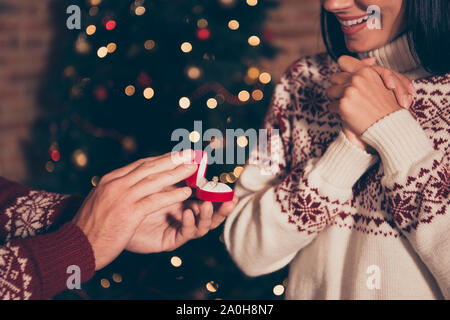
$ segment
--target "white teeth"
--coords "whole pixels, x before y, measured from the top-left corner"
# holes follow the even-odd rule
[[[368,20],[369,16],[367,16],[362,18],[353,20],[339,20],[341,24],[347,27],[350,27],[354,25],[359,24],[363,22]]]

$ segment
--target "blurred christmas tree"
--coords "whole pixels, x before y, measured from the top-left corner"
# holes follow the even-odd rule
[[[242,128],[259,128],[273,90],[270,74],[260,68],[261,58],[272,58],[276,50],[270,45],[270,31],[263,28],[266,11],[277,4],[271,0],[91,0],[78,2],[82,12],[82,31],[66,29],[66,9],[74,1],[55,1],[53,9],[57,34],[48,69],[41,91],[42,115],[35,125],[33,139],[26,149],[29,155],[33,186],[51,191],[86,194],[103,174],[137,159],[170,151],[177,142],[171,142],[171,133],[177,128],[185,128],[191,132],[191,142],[202,138],[194,129],[194,120],[201,120],[203,129],[216,128],[220,130]],[[90,298],[186,298],[190,299],[233,298],[275,298],[282,295],[285,271],[258,279],[248,279],[241,274],[230,259],[220,238],[221,227],[202,239],[192,241],[175,252],[144,256],[125,253],[114,263],[98,273],[84,288]],[[208,167],[208,174],[220,175],[222,182],[234,183],[242,169],[235,164]],[[238,148],[249,148],[247,138],[237,140]]]

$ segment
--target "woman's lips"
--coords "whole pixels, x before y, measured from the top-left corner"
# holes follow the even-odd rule
[[[337,17],[338,21],[340,22],[342,31],[347,35],[352,35],[357,33],[363,29],[367,26],[367,20],[369,19],[370,15],[365,14],[367,15],[362,16],[346,17]]]
[[[367,25],[367,21],[364,22],[350,27],[349,27],[342,25],[341,24],[341,28],[344,34],[347,35],[353,35],[359,32],[364,29]]]

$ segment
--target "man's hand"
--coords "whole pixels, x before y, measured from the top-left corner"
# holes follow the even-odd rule
[[[171,153],[158,157],[143,159],[112,172],[103,177],[97,187],[89,194],[73,221],[86,235],[94,251],[96,270],[103,268],[115,259],[124,249],[130,241],[141,223],[148,217],[162,209],[170,207],[189,198],[192,192],[191,188],[187,187],[173,188],[167,188],[191,176],[197,170],[197,165],[192,163],[194,156],[194,152],[190,150],[179,155],[176,163]],[[153,234],[156,239],[162,235]]]
[[[203,236],[220,225],[224,220],[233,210],[238,200],[236,196],[232,201],[221,204],[219,208],[215,211],[212,202],[188,201],[181,203],[177,203],[169,207],[162,209],[147,216],[137,229],[134,235],[126,247],[127,250],[137,253],[141,253],[145,254],[166,251],[172,251],[192,239],[198,238]]]

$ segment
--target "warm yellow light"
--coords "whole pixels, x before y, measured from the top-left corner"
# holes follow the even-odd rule
[[[91,178],[91,182],[92,186],[96,187],[98,185],[100,178],[97,176],[95,176]]]
[[[230,20],[228,23],[228,25],[229,29],[233,30],[237,30],[239,27],[239,22],[236,20]]]
[[[283,285],[276,285],[273,289],[273,291],[274,295],[279,296],[280,296],[284,293],[285,289]]]
[[[144,90],[143,94],[146,99],[149,99],[153,98],[154,94],[154,90],[151,88],[149,87]]]
[[[217,292],[218,288],[219,288],[218,284],[213,281],[211,281],[206,284],[206,289],[210,292],[214,293]]]
[[[254,35],[250,37],[249,36],[248,41],[249,45],[254,46],[258,46],[260,43],[260,38],[258,36]]]
[[[192,131],[189,136],[190,141],[194,143],[198,142],[200,140],[200,136],[199,132],[195,131]]]
[[[96,31],[96,26],[94,25],[89,25],[86,29],[86,34],[89,35],[93,35]]]
[[[241,90],[243,91],[240,91],[238,95],[238,99],[243,102],[245,102],[249,100],[250,96],[249,92],[245,90]]]
[[[207,100],[207,107],[211,109],[215,109],[217,107],[218,103],[216,99],[212,98],[211,98]]]
[[[248,144],[248,140],[245,136],[241,136],[237,138],[237,142],[238,146],[242,147],[243,148],[247,146]]]
[[[97,54],[99,58],[103,58],[106,57],[107,53],[108,55],[108,50],[107,48],[103,46],[104,47],[100,47],[97,52]]]
[[[199,28],[206,28],[208,25],[208,21],[205,19],[199,19],[197,22],[198,29]]]
[[[135,87],[132,85],[130,85],[125,88],[125,93],[127,96],[131,96],[135,94]]]
[[[86,166],[88,162],[88,158],[86,154],[86,153],[79,149],[75,151],[74,152],[72,156],[73,156],[74,163],[79,167],[82,168]]]
[[[100,0],[90,0],[90,4],[91,6],[95,6],[99,5],[102,1]]]
[[[147,40],[144,44],[145,49],[148,50],[152,50],[155,46],[155,42],[152,40]]]
[[[64,73],[63,71],[65,77],[73,77],[71,76],[75,75],[75,68],[72,66],[68,66],[64,69]]]
[[[247,0],[247,4],[250,6],[256,6],[258,4],[258,0]]]
[[[189,108],[191,103],[189,98],[186,97],[182,97],[179,101],[179,106],[183,109],[187,109]]]
[[[234,4],[235,0],[220,0],[221,3],[227,6]]]
[[[107,49],[108,53],[112,53],[116,51],[117,47],[118,46],[114,43],[110,43],[107,45]]]
[[[53,162],[49,161],[48,161],[45,166],[47,172],[51,173],[55,170],[55,166]]]
[[[182,259],[177,256],[173,256],[170,261],[173,266],[177,268],[181,266],[182,264]]]
[[[101,279],[100,283],[103,288],[109,288],[110,286],[110,281],[106,279]]]
[[[94,6],[93,8],[92,6],[89,10],[89,14],[90,16],[94,16],[97,15],[99,9],[97,8],[99,7]]]
[[[123,279],[122,280],[122,276],[118,273],[114,273],[112,276],[112,280],[117,283],[121,283]]]
[[[249,68],[247,72],[247,76],[251,79],[257,79],[259,77],[260,73],[259,69],[255,67],[250,67],[252,68]]]
[[[192,47],[191,43],[187,42],[184,42],[183,44],[182,42],[181,49],[184,53],[188,53],[188,52],[192,51]]]
[[[236,182],[237,179],[235,175],[233,174],[235,173],[229,173],[227,176],[227,181],[228,183],[232,183]]]
[[[133,137],[127,136],[129,137],[124,137],[121,142],[122,144],[123,149],[129,152],[135,152],[137,148],[137,144],[135,139]]]
[[[255,101],[259,101],[263,99],[263,92],[261,90],[257,89],[252,92],[252,97]]]
[[[259,81],[264,84],[269,84],[267,83],[271,82],[271,76],[269,73],[265,72],[262,72],[264,73],[261,73],[259,77]]]
[[[220,181],[224,183],[227,183],[228,181],[228,173],[222,173],[220,176]]]
[[[135,13],[138,17],[139,16],[140,16],[144,14],[146,10],[145,7],[141,6],[138,6],[137,8],[136,6]]]
[[[242,166],[239,166],[235,168],[233,172],[236,177],[239,178],[242,173],[244,169]]]
[[[187,74],[189,78],[195,80],[201,77],[201,71],[198,67],[192,66],[193,67],[189,67],[187,71]]]

